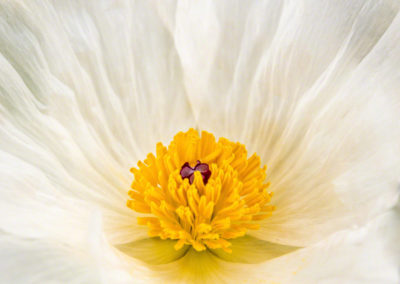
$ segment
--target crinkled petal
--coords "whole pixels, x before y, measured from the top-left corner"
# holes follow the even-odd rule
[[[93,266],[85,253],[66,246],[35,240],[26,240],[1,236],[0,241],[1,256],[0,257],[0,281],[3,283],[94,283],[101,283],[100,275]]]
[[[38,238],[65,239],[75,240],[82,237],[82,232],[86,231],[87,223],[93,212],[100,210],[105,218],[105,228],[110,241],[117,243],[137,239],[147,235],[147,231],[137,224],[135,217],[117,210],[111,210],[84,198],[78,198],[69,193],[70,189],[82,192],[88,191],[84,185],[70,178],[64,170],[52,171],[58,174],[61,180],[55,180],[39,168],[5,152],[0,151],[0,215],[0,226],[1,230],[24,238]],[[43,155],[42,158],[51,158],[51,155]]]
[[[271,190],[275,191],[277,213],[265,222],[264,231],[260,233],[259,237],[267,236],[264,232],[268,232],[269,240],[288,242],[292,244],[303,245],[330,233],[343,225],[362,223],[394,205],[399,195],[398,189],[400,172],[400,149],[398,141],[400,140],[399,110],[400,102],[398,94],[399,82],[400,47],[397,43],[400,38],[400,16],[398,13],[380,39],[360,63],[350,65],[351,72],[342,84],[334,79],[336,94],[327,100],[323,96],[326,92],[330,92],[329,78],[315,85],[315,89],[308,91],[307,96],[313,96],[300,105],[298,119],[293,121],[284,132],[279,132],[279,140],[271,140],[274,146],[269,150],[266,144],[266,162],[270,167]]]
[[[252,235],[269,241],[298,246],[308,245],[344,227],[365,221],[392,206],[396,201],[398,194],[397,187],[400,174],[399,79],[399,32],[400,28],[399,3],[395,1],[309,1],[226,1],[178,2],[173,29],[177,50],[181,59],[186,89],[193,105],[199,128],[245,143],[250,153],[254,151],[261,155],[263,163],[267,164],[271,189],[275,194],[272,201],[277,209],[271,218],[265,219],[262,229]],[[165,9],[163,15],[168,15]]]
[[[5,283],[122,283],[157,283],[157,278],[153,277],[151,273],[142,263],[129,259],[129,261],[124,260],[125,256],[119,254],[103,236],[101,214],[93,214],[85,230],[85,238],[77,239],[73,243],[68,235],[64,238],[22,238],[16,235],[0,233],[0,282]]]
[[[193,125],[192,115],[180,80],[181,74],[179,62],[171,37],[154,11],[147,3],[137,3],[132,6],[128,1],[106,2],[100,4],[83,1],[66,2],[19,1],[0,4],[0,117],[0,149],[31,167],[30,175],[40,173],[49,179],[50,194],[68,196],[92,203],[104,210],[105,227],[114,233],[111,237],[117,243],[128,242],[146,236],[146,231],[137,229],[136,214],[125,206],[132,177],[128,169],[149,152],[154,150],[156,141],[169,139],[173,133]],[[36,193],[45,190],[38,185],[34,185]],[[14,174],[20,179],[18,170]]]

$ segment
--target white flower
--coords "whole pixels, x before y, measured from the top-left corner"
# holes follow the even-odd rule
[[[397,202],[400,168],[400,4],[396,1],[157,1],[20,1],[1,1],[0,13],[0,283],[163,283],[167,282],[240,283],[399,283],[399,260],[400,213],[393,209]],[[155,153],[157,141],[168,145],[175,133],[193,128],[243,143],[251,154],[256,152],[268,167],[267,176],[273,196],[270,202],[276,209],[269,218],[259,221],[260,229],[247,231],[246,236],[232,239],[232,253],[221,253],[222,249],[199,251],[190,247],[187,251],[173,249],[176,241],[148,237],[148,227],[136,223],[141,215],[125,206],[133,177],[129,170],[150,153]]]

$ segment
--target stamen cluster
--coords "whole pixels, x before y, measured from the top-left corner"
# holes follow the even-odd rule
[[[127,203],[128,207],[147,216],[138,217],[139,224],[148,226],[150,236],[166,239],[178,240],[174,249],[179,249],[186,245],[190,245],[198,251],[221,248],[230,253],[230,239],[244,236],[249,229],[255,230],[259,228],[258,221],[266,218],[272,214],[274,207],[269,204],[272,194],[266,191],[270,183],[265,183],[266,175],[266,167],[261,167],[259,157],[255,154],[248,158],[244,145],[221,138],[217,142],[212,134],[202,131],[201,138],[196,130],[190,129],[187,133],[179,132],[167,148],[158,142],[155,155],[149,154],[144,162],[138,162],[138,168],[131,168],[134,178],[129,194],[131,198]],[[186,176],[182,175],[182,170]]]

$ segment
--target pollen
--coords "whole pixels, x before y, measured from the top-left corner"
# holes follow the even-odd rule
[[[156,145],[156,155],[150,153],[144,161],[139,161],[137,167],[131,169],[134,179],[129,193],[130,198],[127,202],[128,207],[144,215],[138,218],[138,223],[148,227],[148,233],[150,237],[158,237],[164,240],[168,239],[176,240],[175,249],[178,250],[187,244],[199,252],[208,249],[222,249],[227,252],[231,252],[231,239],[244,236],[248,230],[257,230],[260,226],[260,221],[270,216],[275,208],[270,203],[272,193],[267,191],[269,184],[266,180],[266,166],[261,166],[260,158],[255,154],[249,157],[245,146],[239,143],[232,142],[225,138],[219,138],[218,142],[213,135],[205,131],[200,134],[194,129],[190,129],[186,132],[178,132],[167,148],[161,142]]]

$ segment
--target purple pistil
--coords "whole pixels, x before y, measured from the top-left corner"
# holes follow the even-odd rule
[[[180,173],[182,179],[188,178],[189,179],[189,183],[192,184],[194,179],[194,172],[198,170],[201,174],[203,179],[203,183],[207,185],[208,180],[211,175],[208,164],[197,161],[197,163],[194,168],[190,167],[189,163],[187,161],[182,167]]]

